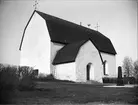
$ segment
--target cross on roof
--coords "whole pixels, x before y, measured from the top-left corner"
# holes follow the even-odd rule
[[[89,28],[91,25],[91,24],[87,24]]]
[[[34,0],[35,2],[36,3],[32,6],[36,8],[33,9],[37,10],[38,8],[37,9],[38,1],[39,0]]]
[[[98,28],[100,27],[97,22],[95,29],[96,27],[97,32],[98,30]]]

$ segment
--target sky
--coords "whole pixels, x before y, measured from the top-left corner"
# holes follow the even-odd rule
[[[122,65],[122,62],[125,56],[127,56],[131,57],[134,62],[138,57],[138,34],[137,30],[138,18],[138,2],[135,0],[38,0],[38,2],[37,9],[42,12],[73,22],[79,25],[81,21],[83,26],[88,27],[87,24],[92,24],[89,28],[97,30],[95,29],[97,22],[99,26],[98,31],[100,32],[109,38],[112,42],[117,53],[116,58],[116,64],[117,66]],[[34,10],[34,6],[33,5],[35,4],[34,0],[0,0],[0,63],[17,64],[18,66],[19,62],[20,54],[19,47],[22,35],[23,35],[23,31],[30,17]]]

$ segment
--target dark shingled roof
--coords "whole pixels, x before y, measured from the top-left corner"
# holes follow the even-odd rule
[[[48,27],[49,32],[51,40],[51,41],[56,42],[68,44],[68,43],[72,43],[84,40],[92,39],[91,40],[97,49],[101,52],[103,52],[115,55],[116,53],[116,52],[109,38],[108,38],[99,32],[82,26],[76,24],[59,18],[53,16],[37,11],[36,11],[40,16],[44,18]]]
[[[77,42],[76,42],[69,44],[68,44],[58,51],[54,60],[53,61],[54,66],[56,64],[71,62],[74,62],[78,53],[78,52],[80,48],[86,41],[87,40],[83,41],[85,40]]]
[[[39,15],[45,19],[48,30],[50,35],[51,41],[59,43],[65,44],[65,46],[57,52],[57,53],[53,61],[53,64],[58,64],[70,62],[74,62],[78,53],[78,52],[80,48],[86,41],[91,40],[91,41],[100,52],[103,52],[115,55],[116,53],[116,52],[109,38],[108,38],[99,32],[82,26],[76,24],[59,18],[53,16],[37,11],[36,11]]]

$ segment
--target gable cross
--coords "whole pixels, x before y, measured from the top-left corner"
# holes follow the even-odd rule
[[[33,6],[36,11],[38,8],[37,9],[38,1],[39,0],[35,0],[35,4]]]
[[[91,25],[91,24],[87,24],[89,28]]]
[[[98,30],[98,28],[100,27],[97,22],[95,29],[96,27],[97,32]]]

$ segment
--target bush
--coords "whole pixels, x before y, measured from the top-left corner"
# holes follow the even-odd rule
[[[0,64],[0,104],[8,103],[12,103],[12,98],[14,97],[15,93],[15,92],[17,89],[22,90],[33,90],[35,87],[34,76],[33,71],[32,73],[33,68],[25,66],[21,67],[16,66],[6,65]]]
[[[102,80],[103,78],[103,83],[117,83],[117,78],[115,77],[103,77]]]
[[[36,81],[56,81],[55,77],[51,74],[47,75],[46,75],[42,73],[40,73],[38,77],[37,79],[36,77]]]
[[[133,84],[137,83],[137,80],[133,77],[125,77],[123,78],[124,84],[129,84],[127,83]]]
[[[138,80],[138,60],[136,60],[133,65],[134,65],[133,75],[134,74],[133,76],[137,79],[135,80]]]
[[[75,83],[75,82],[68,80],[61,80],[57,79],[51,74],[48,75],[41,73],[38,75],[38,78],[35,78],[35,81],[46,82],[50,82],[48,81],[53,82],[62,82]]]
[[[55,80],[54,76],[51,74],[46,76],[46,80],[49,80],[47,81],[51,80]]]
[[[17,75],[17,68],[16,66],[12,66],[0,64],[0,102],[1,104],[6,103],[10,103],[15,91],[18,86],[19,82],[19,79]]]
[[[138,83],[138,80],[133,77],[123,77],[121,80],[121,81],[114,77],[115,78],[108,77],[104,77],[103,79],[103,83],[114,83],[121,82],[122,83],[123,82],[123,84],[128,84],[128,80],[130,84],[134,84]],[[122,80],[123,80],[124,81],[122,81]]]
[[[19,73],[18,74],[20,79],[19,86],[19,90],[33,90],[34,89],[36,84],[34,80],[35,76],[33,74],[33,68],[26,66],[21,66],[23,67],[19,67]]]

